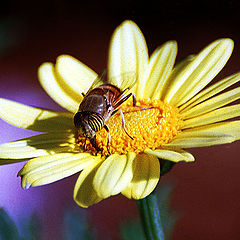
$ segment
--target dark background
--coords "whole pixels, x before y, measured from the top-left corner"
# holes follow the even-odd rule
[[[113,31],[123,20],[130,19],[136,22],[141,29],[146,38],[150,53],[158,46],[168,40],[177,40],[179,49],[177,61],[192,53],[196,53],[211,42],[219,38],[226,37],[232,38],[235,43],[235,49],[230,60],[217,79],[224,77],[240,70],[240,28],[239,5],[238,1],[125,1],[93,1],[86,3],[79,1],[7,1],[0,9],[0,96],[27,104],[55,109],[61,109],[47,95],[41,88],[37,79],[37,68],[42,62],[49,61],[54,62],[57,56],[64,53],[73,55],[99,73],[106,67],[109,41]],[[227,145],[191,150],[196,158],[196,162],[189,164],[183,163],[177,164],[169,174],[162,179],[163,182],[170,182],[175,186],[171,199],[171,206],[180,216],[173,232],[171,240],[192,239],[197,240],[204,239],[211,240],[218,239],[235,240],[239,239],[240,233],[239,219],[240,213],[240,179],[239,142]],[[43,239],[59,239],[61,232],[61,220],[64,209],[73,207],[72,192],[77,175],[57,183],[42,187],[26,190],[20,189],[20,180],[15,177],[17,172],[21,167],[21,163],[13,166],[5,166],[0,168],[0,206],[5,207],[13,218],[20,222],[23,214],[29,214],[33,211],[37,211],[44,222],[44,232]],[[106,200],[88,209],[87,214],[99,233],[99,239],[119,239],[118,230],[118,224],[136,217],[138,213],[135,202],[121,196],[117,196]],[[0,139],[1,143],[32,135],[32,132],[12,127],[0,120]]]

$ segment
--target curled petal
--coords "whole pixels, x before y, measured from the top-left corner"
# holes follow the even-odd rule
[[[96,203],[97,203],[103,199],[97,195],[97,193],[93,187],[93,179],[96,173],[96,172],[101,164],[102,160],[98,159],[100,160],[93,161],[95,162],[81,172],[75,185],[74,190],[73,196],[76,203],[80,206],[86,208]]]
[[[191,162],[194,161],[194,156],[188,152],[185,151],[181,149],[176,149],[172,150],[162,149],[152,150],[148,149],[144,151],[146,152],[145,153],[151,154],[157,157],[158,158],[175,162],[183,161],[187,162]]]
[[[22,179],[22,188],[26,188],[48,184],[62,179],[66,177],[70,176],[82,170],[89,165],[95,161],[96,157],[94,157],[90,154],[86,153],[72,154],[74,153],[62,153],[49,156],[45,156],[36,158],[31,160],[27,162],[18,174]]]
[[[99,197],[106,198],[112,195],[115,195],[121,192],[130,182],[133,176],[133,161],[135,158],[136,154],[134,153],[128,153],[128,155],[122,155],[114,154],[107,158],[104,162],[99,168],[94,178],[93,184],[96,191]]]
[[[134,171],[133,178],[129,185],[122,191],[122,194],[131,199],[141,199],[147,196],[153,191],[157,184],[159,180],[160,176],[160,164],[158,160],[155,156],[148,154],[138,154],[135,159],[134,162],[135,166],[134,167]]]

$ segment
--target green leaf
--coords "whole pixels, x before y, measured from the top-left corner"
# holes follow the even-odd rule
[[[87,222],[86,213],[87,212],[82,209],[78,208],[75,208],[70,211],[67,211],[64,217],[64,221],[63,236],[62,240],[78,240],[82,239],[87,240],[92,240],[96,239],[94,230]]]
[[[33,214],[26,220],[26,224],[22,227],[23,231],[23,239],[26,240],[33,240],[40,239],[41,237],[41,230],[42,230],[40,221],[37,215],[36,214]]]
[[[1,208],[0,211],[0,240],[20,240],[20,237],[17,228],[15,224],[4,209]]]
[[[142,229],[141,223],[137,221],[130,221],[120,226],[120,230],[121,238],[123,240],[146,240],[144,233]]]

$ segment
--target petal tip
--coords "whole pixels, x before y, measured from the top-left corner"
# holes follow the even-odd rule
[[[32,186],[31,185],[30,183],[26,183],[23,187],[24,189],[28,189]]]
[[[56,65],[60,64],[64,64],[65,61],[69,61],[79,63],[79,61],[74,57],[70,55],[66,54],[62,54],[58,56],[56,60]]]
[[[232,39],[228,38],[223,38],[216,40],[216,43],[227,49],[231,52],[232,52],[234,45],[234,41]]]
[[[128,20],[124,20],[120,25],[121,26],[125,26],[130,25],[128,26],[132,25],[136,26],[136,23],[134,21],[127,19]]]
[[[49,62],[45,62],[41,64],[38,68],[38,76],[41,83],[41,79],[42,80],[44,76],[42,75],[49,74],[49,72],[53,72],[53,63]]]

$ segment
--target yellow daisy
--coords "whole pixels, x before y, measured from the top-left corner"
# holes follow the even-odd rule
[[[111,156],[107,151],[107,131],[103,129],[97,133],[97,143],[102,151],[96,154],[90,143],[83,138],[77,135],[73,122],[73,118],[83,98],[82,92],[85,94],[98,74],[71,56],[63,55],[58,57],[55,65],[51,63],[45,63],[39,67],[39,78],[43,87],[50,96],[69,112],[60,112],[31,107],[5,99],[0,99],[0,117],[12,125],[44,133],[32,137],[9,143],[1,144],[0,149],[1,164],[5,164],[25,160],[29,160],[18,174],[22,177],[22,187],[38,186],[51,183],[81,171],[74,189],[74,199],[82,207],[87,207],[113,195],[121,193],[129,199],[141,199],[147,196],[155,189],[160,177],[160,158],[162,163],[166,160],[175,162],[184,161],[189,162],[194,161],[194,156],[182,149],[229,143],[240,139],[240,120],[224,121],[240,116],[239,104],[224,106],[240,98],[240,87],[225,90],[240,80],[240,74],[238,73],[209,86],[207,86],[223,67],[230,56],[233,48],[233,41],[229,39],[220,39],[210,44],[198,54],[187,58],[174,67],[175,59],[177,52],[177,42],[169,41],[157,48],[149,59],[145,40],[139,28],[131,21],[124,21],[115,31],[111,39],[108,63],[108,77],[113,78],[118,76],[116,84],[120,86],[123,81],[124,73],[135,72],[137,76],[137,82],[132,90],[137,98],[137,104],[143,108],[133,107],[130,99],[122,107],[126,124],[126,129],[133,139],[126,135],[122,127],[120,115],[116,114],[107,121],[111,136],[110,148]]]

